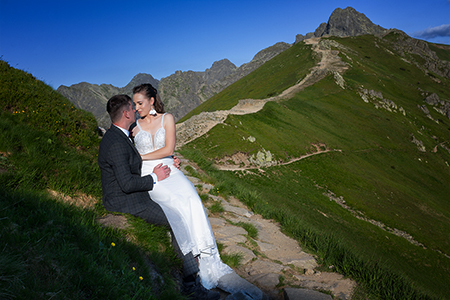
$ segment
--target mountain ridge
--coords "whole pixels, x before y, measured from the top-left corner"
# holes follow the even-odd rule
[[[171,112],[177,120],[213,95],[219,92],[224,88],[253,71],[268,60],[288,48],[291,45],[281,42],[258,52],[251,61],[242,65],[237,67],[227,59],[215,61],[212,66],[204,71],[177,71],[173,74],[160,80],[154,79],[150,74],[142,73],[137,74],[125,87],[121,88],[115,87],[109,84],[104,84],[98,85],[85,82],[72,85],[68,87],[63,85],[59,86],[57,91],[67,98],[79,108],[92,112],[97,120],[100,127],[108,128],[110,124],[109,117],[105,110],[107,100],[112,96],[116,94],[123,94],[132,95],[132,88],[137,85],[144,83],[150,83],[157,89],[164,102],[166,111]]]
[[[297,35],[293,44],[281,42],[275,44],[258,52],[250,62],[237,67],[226,58],[218,61],[213,62],[212,66],[204,71],[177,71],[173,74],[158,80],[148,74],[142,73],[137,74],[125,87],[121,88],[106,84],[99,85],[84,83],[58,87],[57,91],[66,97],[79,108],[92,112],[97,120],[100,127],[107,128],[111,124],[105,109],[106,102],[111,96],[121,93],[131,95],[133,86],[143,83],[150,83],[157,88],[168,112],[172,113],[177,121],[201,104],[233,83],[255,70],[266,62],[295,44],[309,38],[331,36],[356,36],[365,34],[386,35],[393,31],[374,24],[364,14],[357,12],[352,6],[344,9],[338,8],[333,11],[327,23],[321,23],[315,32],[304,35]],[[426,58],[427,64],[426,69],[448,78],[450,74],[449,67],[450,63],[446,63],[439,60],[434,52],[430,50],[426,42],[413,39],[399,30],[394,30],[404,36],[403,42],[399,42],[398,47],[400,51],[413,51]]]

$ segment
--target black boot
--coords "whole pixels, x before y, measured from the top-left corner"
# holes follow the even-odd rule
[[[186,278],[184,282],[183,281],[184,294],[188,296],[190,298],[188,299],[199,300],[216,300],[220,299],[220,293],[214,291],[208,290],[202,286],[202,285],[198,276],[188,276],[191,278]]]

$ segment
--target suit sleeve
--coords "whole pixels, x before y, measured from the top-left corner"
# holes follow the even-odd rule
[[[153,178],[149,175],[141,177],[141,162],[140,157],[136,156],[130,149],[130,145],[124,143],[116,142],[108,148],[106,156],[113,173],[113,178],[115,177],[119,186],[124,193],[129,193],[152,190],[153,188]]]

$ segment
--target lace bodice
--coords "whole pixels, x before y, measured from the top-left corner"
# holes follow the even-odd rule
[[[142,129],[138,121],[136,123],[139,130],[135,136],[134,140],[136,148],[141,155],[143,155],[154,151],[164,147],[165,145],[165,130],[163,126],[164,114],[161,118],[161,126],[156,132],[154,136],[149,132]]]

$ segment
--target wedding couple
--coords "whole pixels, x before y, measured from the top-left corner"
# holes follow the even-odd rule
[[[134,108],[129,95],[117,95],[108,100],[107,107],[112,123],[110,128],[103,137],[99,149],[98,163],[100,168],[103,194],[103,204],[108,211],[128,213],[141,218],[150,223],[170,227],[173,233],[173,246],[183,261],[183,271],[185,292],[195,299],[219,299],[220,294],[209,289],[217,287],[220,278],[234,271],[221,261],[213,233],[202,203],[193,185],[179,169],[180,160],[172,157],[175,147],[176,136],[174,119],[172,115],[164,112],[164,107],[156,90],[149,84],[142,84],[133,89]],[[135,121],[135,110],[142,119]]]

